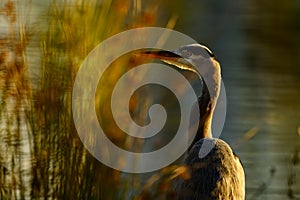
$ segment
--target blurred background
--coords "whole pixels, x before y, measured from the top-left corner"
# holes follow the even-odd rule
[[[220,62],[227,95],[227,117],[221,138],[228,142],[241,159],[246,173],[246,199],[300,199],[300,83],[300,25],[300,2],[295,0],[287,1],[264,1],[252,0],[244,1],[222,0],[197,1],[120,0],[85,1],[81,0],[29,0],[19,1],[1,0],[0,7],[0,199],[164,199],[163,195],[169,188],[167,182],[179,166],[173,165],[154,173],[143,175],[121,173],[105,166],[95,159],[86,151],[78,137],[72,118],[71,107],[72,88],[76,73],[82,61],[95,46],[105,39],[122,31],[137,27],[150,26],[167,27],[181,32],[208,46],[215,54]],[[124,72],[127,65],[135,66],[142,62],[126,56],[115,62],[104,79],[105,85],[99,88],[99,114],[108,112],[106,107],[101,106],[108,98],[113,85]],[[115,144],[126,147],[128,139],[115,128],[115,124],[104,119],[98,119],[109,131],[108,136]],[[137,96],[131,107],[139,106]]]

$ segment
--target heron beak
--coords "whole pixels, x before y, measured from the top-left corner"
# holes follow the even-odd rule
[[[191,71],[196,72],[195,68],[185,59],[175,52],[171,51],[159,50],[146,50],[138,53],[138,55],[139,55],[153,59],[158,59],[168,64],[184,70],[188,70]]]
[[[177,54],[175,52],[162,50],[145,50],[147,51],[142,51],[138,53],[139,55],[150,58],[155,59],[159,59],[163,61],[168,60],[172,60],[174,61],[180,59],[181,57]]]

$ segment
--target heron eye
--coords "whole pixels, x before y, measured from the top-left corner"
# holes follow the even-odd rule
[[[182,50],[182,57],[187,58],[191,57],[192,55],[193,54],[189,51],[184,50],[183,52]]]

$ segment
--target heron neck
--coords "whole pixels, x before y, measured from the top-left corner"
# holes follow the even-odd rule
[[[195,138],[192,144],[193,144],[197,141],[203,138],[211,138],[213,137],[211,128],[212,126],[212,122],[213,114],[219,95],[220,91],[221,79],[220,70],[215,70],[203,76],[203,87],[202,94],[198,101],[199,105],[200,113],[200,118],[197,133]]]
[[[213,103],[207,88],[206,84],[204,84],[204,86],[201,98],[199,100],[200,118],[199,125],[196,137],[195,139],[196,141],[202,138],[212,138],[212,134],[211,129],[213,113],[214,108]]]

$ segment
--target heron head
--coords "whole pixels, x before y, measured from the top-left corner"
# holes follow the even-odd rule
[[[197,44],[191,44],[189,45],[183,46],[178,49],[178,50],[174,52],[179,55],[181,57],[187,62],[191,64],[198,72],[202,77],[206,77],[216,73],[220,74],[220,66],[215,56],[210,49],[203,45]]]
[[[159,59],[166,63],[174,66],[181,69],[186,70],[192,71],[198,74],[205,79],[212,76],[213,74],[220,75],[220,66],[215,56],[209,48],[203,45],[197,44],[190,44],[181,47],[177,50],[174,51],[156,50],[145,51],[141,53],[152,58]]]

